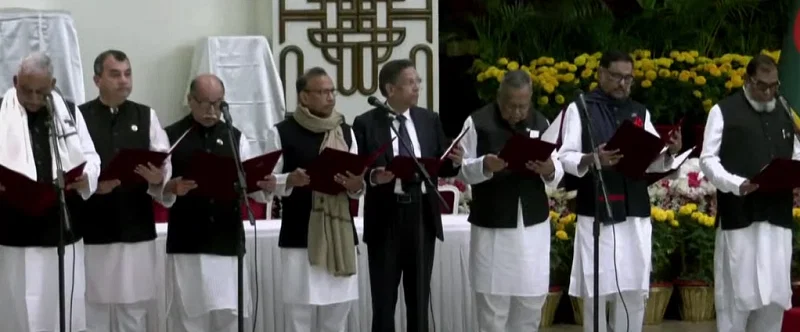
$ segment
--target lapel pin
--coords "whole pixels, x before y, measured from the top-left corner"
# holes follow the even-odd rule
[[[134,125],[131,126],[131,130],[134,132],[137,132],[138,130],[138,126],[134,124]]]
[[[223,146],[221,145],[223,145],[223,141],[222,140],[218,138],[216,141],[217,145]]]

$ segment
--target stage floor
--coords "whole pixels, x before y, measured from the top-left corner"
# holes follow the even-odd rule
[[[713,322],[704,322],[694,323],[678,321],[664,321],[661,325],[649,326],[645,326],[643,332],[716,332],[716,324]],[[544,332],[583,332],[582,326],[574,325],[558,325],[541,330]]]

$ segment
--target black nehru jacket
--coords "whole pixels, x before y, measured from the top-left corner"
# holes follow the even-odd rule
[[[631,179],[612,169],[602,171],[607,190],[612,211],[612,217],[608,218],[601,192],[597,191],[591,170],[577,180],[578,190],[576,197],[577,214],[587,216],[598,216],[598,203],[600,210],[600,221],[605,224],[611,224],[623,222],[629,217],[650,217],[650,203],[647,180],[641,179]],[[616,124],[617,129],[625,120],[637,118],[647,121],[647,111],[645,106],[635,101],[631,101],[622,108],[611,107],[615,108]],[[585,124],[582,130],[582,153],[592,153],[594,149],[591,145],[591,141]],[[582,118],[580,122],[585,123],[582,112],[578,112]]]
[[[123,183],[110,193],[102,195],[95,194],[87,201],[82,220],[84,241],[87,244],[106,244],[118,242],[132,243],[156,239],[155,222],[153,212],[152,197],[147,193],[148,185],[145,181],[134,185]],[[126,101],[118,106],[115,113],[97,98],[84,104],[79,107],[82,113],[98,154],[101,160],[102,169],[105,169],[121,149],[133,149],[150,150],[151,107],[130,101]]]
[[[549,213],[549,201],[545,191],[545,185],[540,176],[521,175],[509,170],[504,170],[493,174],[492,178],[479,184],[472,185],[473,199],[470,206],[469,222],[477,226],[489,228],[517,228],[518,204],[522,205],[523,222],[525,226],[530,226],[547,220]],[[542,133],[548,128],[548,123],[545,117],[531,108],[528,117],[513,127],[503,119],[496,103],[491,103],[478,110],[471,115],[477,136],[476,156],[482,156],[489,154],[498,154],[509,139],[515,134],[529,136],[529,131],[534,130]]]
[[[280,173],[289,173],[298,168],[307,169],[312,162],[318,157],[325,134],[312,132],[301,126],[292,116],[275,125],[280,137],[283,161],[283,168]],[[312,191],[306,186],[293,188],[291,195],[282,198],[282,222],[279,237],[279,247],[288,248],[307,248],[309,220],[312,207]],[[352,145],[351,127],[343,122],[341,126],[348,148]],[[358,240],[354,224],[353,231],[356,245]],[[351,215],[351,225],[353,220]]]
[[[167,244],[167,254],[211,254],[227,256],[236,256],[239,244],[244,249],[244,235],[238,199],[221,201],[198,195],[190,190],[187,195],[177,198],[169,213]],[[194,153],[201,151],[224,157],[233,157],[228,135],[228,125],[222,121],[211,127],[207,128],[195,122],[190,114],[184,118],[166,128],[166,132],[172,146],[189,128],[193,128],[174,149],[171,157],[173,178],[183,176],[188,172],[190,167],[201,167],[204,165],[190,165],[190,161]],[[239,149],[240,131],[234,128],[235,149]]]
[[[720,162],[724,169],[733,174],[746,178],[751,178],[756,175],[775,158],[791,159],[793,154],[793,146],[795,138],[792,119],[788,116],[785,109],[778,103],[772,112],[756,112],[745,98],[744,92],[741,91],[722,100],[719,104],[724,124],[719,154]],[[758,221],[766,221],[779,227],[792,228],[793,190],[782,191],[766,193],[757,191],[743,197],[717,191],[719,226],[724,230],[730,230],[744,228]]]
[[[20,247],[54,247],[58,245],[59,239],[59,223],[61,222],[58,203],[50,208],[43,216],[37,217],[27,216],[21,211],[7,204],[0,198],[0,245]],[[47,109],[43,107],[36,112],[28,112],[28,124],[36,167],[37,178],[39,183],[54,183],[52,158],[50,146],[49,126],[47,120]],[[66,192],[66,202],[72,225],[76,225],[76,221],[79,217],[83,200],[78,192],[70,190]],[[80,227],[73,227],[72,231],[64,233],[64,243],[68,245],[76,242],[81,239]],[[75,111],[74,103],[66,102],[70,112],[74,119]]]

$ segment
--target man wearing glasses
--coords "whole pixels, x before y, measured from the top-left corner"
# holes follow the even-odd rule
[[[220,108],[225,97],[224,83],[216,76],[205,73],[192,80],[187,98],[192,113],[165,129],[170,142],[174,147],[171,157],[173,178],[166,183],[163,196],[165,206],[170,207],[167,242],[167,307],[169,330],[180,332],[209,331],[231,332],[237,329],[237,255],[245,242],[238,198],[215,198],[208,188],[199,188],[196,182],[183,178],[194,168],[205,166],[191,163],[196,152],[204,152],[220,157],[233,158],[233,149],[237,149],[242,161],[253,157],[246,139],[238,129],[233,128],[234,146],[230,146],[228,130],[233,125],[221,121]],[[266,193],[275,190],[275,176],[269,176],[257,184],[262,190],[249,195],[255,200],[263,203],[267,201]],[[249,289],[249,274],[245,264],[244,273],[244,316],[248,316],[251,309]]]
[[[582,297],[584,305],[584,331],[593,331],[592,321],[595,310],[599,311],[599,332],[606,332],[606,301],[613,304],[611,325],[614,331],[640,332],[642,328],[646,297],[648,293],[651,264],[651,243],[650,202],[647,188],[648,184],[645,180],[629,178],[612,168],[624,157],[616,150],[607,150],[603,147],[624,120],[629,120],[654,135],[658,136],[646,107],[630,99],[630,91],[633,80],[633,60],[627,53],[613,51],[604,53],[600,61],[598,82],[599,88],[585,95],[589,119],[592,123],[596,146],[591,145],[576,103],[571,103],[563,114],[562,145],[559,151],[559,158],[566,173],[577,177],[577,228],[569,294],[576,297]],[[594,249],[593,228],[598,204],[602,204],[601,193],[596,191],[592,173],[587,174],[594,161],[594,154],[598,154],[613,216],[601,215],[599,276],[593,275],[593,259]],[[665,172],[670,169],[674,155],[681,150],[681,137],[679,128],[672,135],[667,149],[648,167],[647,172]],[[599,277],[599,308],[593,308],[594,277]]]
[[[744,88],[723,100],[710,109],[705,130],[700,165],[703,172],[717,189],[718,221],[714,258],[715,296],[718,332],[747,331],[781,331],[783,312],[791,307],[790,269],[792,252],[792,219],[793,195],[792,190],[764,192],[748,180],[757,174],[775,158],[800,160],[800,143],[797,139],[791,114],[776,99],[779,86],[777,65],[773,59],[764,55],[758,55],[748,62]]]

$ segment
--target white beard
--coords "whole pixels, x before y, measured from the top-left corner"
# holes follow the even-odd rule
[[[749,92],[746,87],[743,87],[744,92],[747,100],[754,110],[758,112],[770,112],[774,110],[776,106],[776,99],[774,98],[767,102],[760,102],[755,100],[750,96]]]

